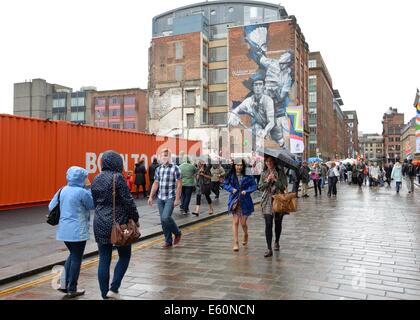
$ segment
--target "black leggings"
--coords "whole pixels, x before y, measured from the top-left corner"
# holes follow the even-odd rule
[[[284,215],[284,213],[275,213],[272,215],[264,215],[265,223],[265,232],[267,244],[267,249],[272,250],[273,227],[273,221],[274,219],[275,229],[275,242],[277,243],[279,242],[282,230],[282,222]]]
[[[201,198],[202,194],[201,193],[197,193],[196,198],[196,205],[199,206],[201,205]],[[203,194],[205,197],[207,201],[207,202],[209,205],[212,204],[212,201],[210,197],[210,194]]]

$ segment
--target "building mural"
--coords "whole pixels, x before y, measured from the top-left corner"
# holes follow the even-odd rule
[[[270,35],[269,24],[261,24],[243,27],[243,37],[241,41],[245,42],[248,49],[243,55],[242,59],[247,60],[243,72],[234,68],[235,72],[232,72],[230,80],[234,87],[241,86],[241,92],[247,92],[239,101],[235,100],[231,101],[231,109],[228,119],[228,125],[232,127],[240,127],[251,131],[255,139],[254,147],[267,147],[286,150],[298,153],[303,153],[303,107],[288,107],[293,100],[291,96],[294,83],[294,54],[292,50],[279,50],[275,48],[270,48],[270,40],[274,35]],[[243,80],[243,75],[249,75],[247,80]]]

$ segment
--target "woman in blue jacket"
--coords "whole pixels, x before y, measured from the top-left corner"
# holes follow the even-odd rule
[[[244,233],[243,246],[247,245],[248,241],[248,232],[247,219],[254,211],[253,201],[250,194],[257,190],[257,186],[254,177],[245,174],[246,166],[245,162],[242,158],[241,162],[236,161],[230,173],[224,182],[224,187],[230,194],[228,204],[228,211],[232,214],[233,220],[233,234],[234,242],[233,251],[239,251],[238,230],[239,224],[240,222]]]
[[[77,284],[80,272],[81,263],[87,240],[89,240],[89,232],[90,210],[94,209],[93,199],[90,190],[85,189],[85,181],[90,187],[90,183],[87,179],[88,173],[85,169],[74,166],[68,169],[67,174],[68,185],[63,188],[55,194],[49,205],[50,212],[58,203],[58,196],[60,193],[60,218],[56,234],[56,239],[64,242],[70,253],[64,265],[65,279],[65,285],[62,282],[60,291],[67,293],[67,298],[73,298],[84,294],[85,290],[77,290]]]

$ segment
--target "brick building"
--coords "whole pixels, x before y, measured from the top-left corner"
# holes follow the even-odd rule
[[[320,52],[311,52],[309,55],[309,128],[310,132],[309,141],[309,156],[312,157],[318,156],[326,160],[330,160],[335,158],[337,150],[337,129],[335,119],[334,108],[333,104],[334,96],[332,80],[331,76]]]
[[[405,125],[404,120],[404,113],[398,113],[398,109],[390,107],[387,111],[383,116],[382,125],[383,123],[383,130],[382,134],[384,138],[384,152],[387,162],[394,162],[398,159],[402,159],[402,154],[401,139],[402,131]]]
[[[344,117],[345,115],[344,121],[346,133],[346,137],[344,143],[345,147],[345,151],[346,157],[355,159],[360,153],[358,137],[359,136],[358,131],[358,119],[356,111],[344,111]]]
[[[146,132],[147,122],[147,91],[141,89],[136,88],[132,89],[128,89],[101,91],[95,92],[92,96],[92,117],[94,126],[139,131]]]
[[[150,132],[161,135],[180,136],[190,139],[198,139],[203,141],[203,152],[229,156],[232,144],[228,128],[228,114],[234,101],[242,100],[250,92],[236,84],[247,79],[258,69],[257,63],[248,57],[249,49],[244,40],[244,27],[254,25],[258,25],[269,30],[269,34],[274,36],[269,38],[268,51],[292,50],[294,54],[294,66],[293,75],[296,80],[290,93],[290,105],[303,105],[307,110],[307,61],[308,47],[294,17],[290,17],[282,6],[256,1],[213,1],[200,3],[176,9],[153,18],[153,36],[149,52],[149,119],[148,128]],[[306,139],[309,132],[306,126]]]

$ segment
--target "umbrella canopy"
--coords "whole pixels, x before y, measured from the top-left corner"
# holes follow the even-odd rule
[[[323,162],[323,160],[321,158],[317,157],[312,157],[308,159],[308,163]]]
[[[257,148],[257,153],[261,155],[266,155],[274,157],[280,165],[284,166],[284,167],[296,170],[298,169],[298,161],[296,160],[296,156],[286,150],[282,150],[269,148],[259,148],[258,150]]]

